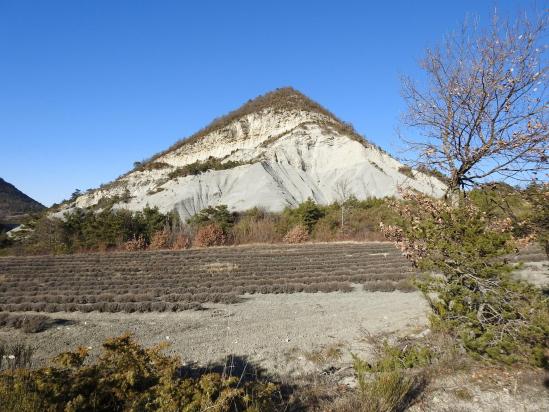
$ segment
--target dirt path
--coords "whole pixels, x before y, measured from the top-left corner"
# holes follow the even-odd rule
[[[35,358],[38,363],[62,351],[82,346],[92,347],[92,354],[97,352],[103,339],[130,331],[145,345],[150,345],[163,341],[171,343],[171,350],[181,355],[183,361],[193,361],[203,365],[220,361],[230,354],[249,358],[252,362],[273,373],[286,374],[295,374],[307,369],[307,365],[302,362],[288,362],[288,353],[296,350],[309,351],[328,345],[342,343],[346,349],[359,352],[365,348],[360,341],[366,331],[411,333],[424,327],[426,323],[427,304],[419,293],[387,292],[368,292],[356,290],[352,292],[273,294],[247,296],[244,302],[231,305],[211,304],[207,310],[164,313],[127,314],[123,313],[54,313],[50,316],[69,321],[37,334],[24,334],[19,331],[0,331],[0,339],[21,339],[37,348]]]

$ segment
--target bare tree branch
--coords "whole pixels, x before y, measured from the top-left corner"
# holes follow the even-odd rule
[[[547,85],[548,66],[547,61],[547,45],[542,43],[547,33],[548,20],[546,15],[535,21],[522,17],[513,22],[503,21],[495,14],[489,29],[482,30],[475,24],[464,24],[460,32],[448,36],[442,46],[427,51],[420,65],[427,75],[427,83],[421,84],[405,76],[402,82],[402,94],[407,104],[407,112],[404,119],[406,125],[421,132],[421,138],[404,139],[407,151],[416,154],[417,166],[437,169],[449,176],[449,192],[483,183],[487,178],[518,181],[531,179],[531,175],[549,170],[548,154],[549,140]]]

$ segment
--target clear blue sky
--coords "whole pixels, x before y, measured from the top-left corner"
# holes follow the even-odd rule
[[[527,2],[466,0],[452,1],[246,1],[51,1],[0,0],[0,176],[42,203],[49,205],[70,196],[75,187],[84,190],[112,180],[132,167],[133,163],[164,149],[253,97],[281,86],[293,86],[348,121],[371,140],[393,153],[397,147],[395,131],[403,105],[400,95],[399,74],[418,75],[417,62],[425,48],[440,41],[445,33],[458,27],[466,14],[477,14],[484,24],[496,4],[502,14],[512,13]]]

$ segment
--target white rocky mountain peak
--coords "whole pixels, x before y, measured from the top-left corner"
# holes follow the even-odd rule
[[[443,193],[444,185],[437,179],[422,173],[408,170],[398,161],[363,139],[348,125],[342,122],[331,113],[292,88],[282,88],[266,94],[250,101],[240,108],[219,119],[189,138],[181,141],[113,182],[98,189],[87,192],[65,207],[63,212],[75,207],[89,207],[109,204],[138,211],[146,206],[157,206],[164,212],[176,209],[182,218],[186,218],[211,205],[227,204],[230,210],[241,211],[257,206],[270,211],[279,211],[288,206],[295,206],[310,197],[319,203],[324,204],[339,200],[344,196],[353,195],[360,199],[396,195],[399,187],[411,188],[437,196]]]

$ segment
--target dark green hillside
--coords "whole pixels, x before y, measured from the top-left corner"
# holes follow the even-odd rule
[[[45,208],[43,205],[26,195],[11,184],[0,178],[0,225],[10,223],[19,223],[22,218],[31,213],[39,212]]]

